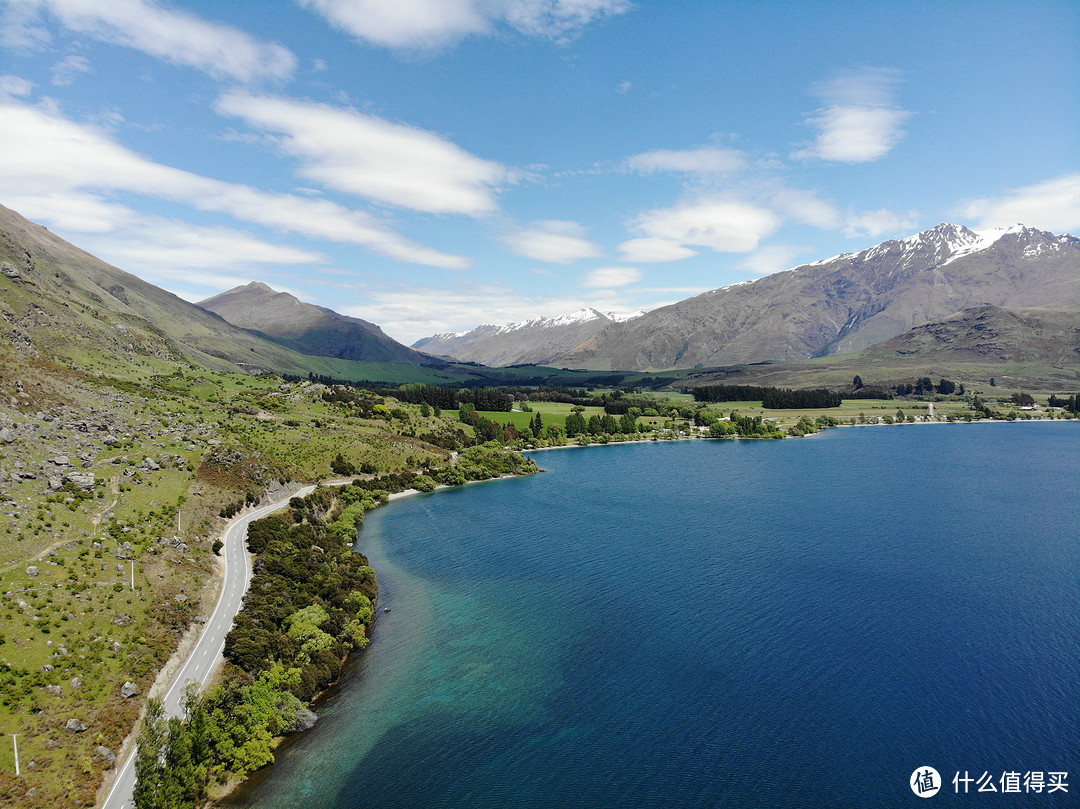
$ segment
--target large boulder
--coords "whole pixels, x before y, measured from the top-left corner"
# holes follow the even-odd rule
[[[110,769],[114,767],[116,762],[116,755],[109,748],[102,746],[98,746],[95,750],[95,757],[103,761],[104,763],[104,769]]]
[[[95,474],[91,472],[70,472],[65,475],[64,479],[79,489],[85,491],[89,491],[93,489],[96,481]]]
[[[123,684],[121,691],[121,695],[125,698],[131,698],[137,696],[139,693],[139,689],[133,682],[128,681]]]
[[[79,719],[75,718],[70,718],[64,728],[73,733],[81,733],[86,731],[87,727],[86,723]]]

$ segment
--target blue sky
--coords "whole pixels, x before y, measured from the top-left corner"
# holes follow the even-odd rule
[[[1080,233],[1080,17],[1075,2],[733,2],[630,0],[267,0],[256,3],[132,0],[0,0],[0,202],[124,269],[195,301],[253,279],[374,323],[404,343],[442,332],[571,312],[585,305],[624,314],[950,222],[979,229],[1021,223],[1055,232]]]

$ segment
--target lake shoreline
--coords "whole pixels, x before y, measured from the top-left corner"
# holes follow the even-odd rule
[[[622,446],[649,443],[675,443],[685,441],[717,441],[740,440],[760,441],[765,439],[758,437],[730,436],[722,438],[694,434],[661,438],[649,435],[636,440],[578,443],[569,443],[564,445],[517,450],[524,455],[553,450],[584,449],[601,446]],[[981,419],[970,421],[923,421],[888,424],[882,422],[861,424],[839,424],[835,427],[876,427],[961,424],[1034,422],[1041,423],[1052,421],[1072,422],[1076,419],[1026,419],[1013,421],[998,419]],[[469,485],[531,476],[534,472],[526,475],[514,474],[501,475],[483,480],[468,481],[459,485],[440,484],[430,491],[411,489],[388,494],[386,503],[423,494],[429,494],[450,489],[458,489]],[[224,801],[247,784],[251,776],[232,780],[209,801],[209,806],[222,806]],[[308,706],[314,708],[320,699],[341,686],[346,673],[343,669],[342,675],[312,699]],[[275,748],[302,738],[304,732],[276,738]],[[832,428],[827,426],[817,433],[800,436],[783,435],[784,438],[811,437]],[[267,768],[272,771],[275,765],[271,763]],[[376,601],[376,621],[379,612]],[[547,471],[539,468],[537,472]]]
[[[824,732],[848,783],[845,803],[858,804],[868,788],[899,795],[909,788],[903,776],[867,782],[874,773],[899,771],[926,730],[917,710],[928,683],[947,683],[948,703],[934,718],[948,727],[942,736],[966,761],[984,755],[1054,761],[1070,724],[1057,718],[1045,737],[1039,705],[1069,683],[1073,664],[1030,651],[1010,657],[971,654],[968,644],[1000,599],[1031,610],[1021,626],[1051,639],[1076,623],[1055,605],[1078,591],[1069,575],[1077,555],[1060,528],[1074,511],[1076,480],[1066,474],[1079,433],[1033,431],[857,431],[783,449],[689,446],[645,456],[635,451],[550,456],[553,474],[519,487],[491,487],[444,501],[413,501],[370,524],[414,577],[432,579],[446,615],[461,618],[449,631],[437,622],[422,633],[417,593],[394,605],[379,648],[348,676],[333,726],[291,750],[276,773],[234,805],[276,809],[291,805],[347,806],[361,793],[375,805],[426,806],[451,796],[513,797],[550,795],[553,777],[564,798],[552,806],[597,804],[610,783],[603,773],[651,770],[658,784],[644,798],[675,807],[798,803],[783,785],[724,780],[724,766],[750,772],[784,757],[801,780],[822,766],[811,739]],[[1015,474],[1041,492],[1036,514],[1056,516],[1038,531],[1040,548],[1061,556],[1022,552],[1032,542],[1013,494]],[[1039,716],[1038,733],[1022,720],[1003,727],[987,714],[978,734],[966,732],[969,704],[990,710],[1002,698],[1001,678],[1017,686],[1004,694],[1015,716]],[[549,661],[521,639],[544,627],[543,616],[582,622]],[[632,631],[643,596],[663,602],[670,617],[662,640],[640,643]],[[961,622],[918,666],[898,666],[925,626]],[[494,723],[481,702],[472,705],[466,695],[489,686],[514,710]],[[684,482],[724,480],[721,507]],[[841,705],[804,699],[823,679],[829,691],[845,694]],[[806,513],[807,498],[822,501],[842,491],[844,508]],[[913,478],[895,457],[931,459],[934,468]],[[939,532],[912,531],[900,508],[944,528]],[[919,577],[903,574],[911,556],[929,560]],[[814,805],[828,805],[829,788],[819,785]],[[764,503],[787,509],[777,517],[762,516]],[[979,573],[968,580],[954,576],[956,564]],[[666,722],[675,686],[678,722]],[[625,795],[647,783],[626,777]],[[943,586],[958,588],[945,600],[933,597]],[[861,485],[845,490],[839,483],[854,476]],[[847,660],[868,676],[848,676]],[[434,774],[415,777],[417,761]],[[560,633],[533,638],[542,647]],[[850,642],[853,630],[872,650]],[[508,759],[521,769],[506,778]],[[631,735],[625,746],[610,730]],[[741,749],[727,739],[749,739]],[[550,577],[553,557],[562,569]]]

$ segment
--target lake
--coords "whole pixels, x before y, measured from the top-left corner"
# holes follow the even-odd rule
[[[356,544],[379,573],[381,613],[369,649],[355,657],[340,688],[321,704],[316,728],[282,748],[275,767],[256,776],[230,806],[431,809],[435,807],[889,807],[919,803],[908,782],[916,768],[934,767],[945,782],[937,801],[956,805],[1075,806],[1080,777],[1080,423],[1049,422],[842,428],[797,441],[658,442],[534,453],[545,474],[404,498],[370,514]],[[1001,793],[1011,774],[1067,772],[1068,792],[978,795],[982,775]],[[955,773],[971,777],[968,796],[953,794]]]

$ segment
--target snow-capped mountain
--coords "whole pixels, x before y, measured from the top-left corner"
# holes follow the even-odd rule
[[[959,225],[941,224],[928,231],[710,292],[652,311],[627,323],[607,325],[581,345],[550,361],[558,365],[599,369],[638,370],[796,360],[855,351],[973,307],[1048,307],[1070,311],[1080,309],[1080,239],[1021,226],[975,231]]]
[[[584,308],[575,312],[552,317],[543,317],[504,325],[484,324],[468,332],[436,334],[418,341],[411,347],[428,353],[491,366],[502,366],[531,363],[544,364],[553,357],[571,349],[608,325],[633,319],[643,314],[639,311],[629,315],[602,312],[593,308]]]

